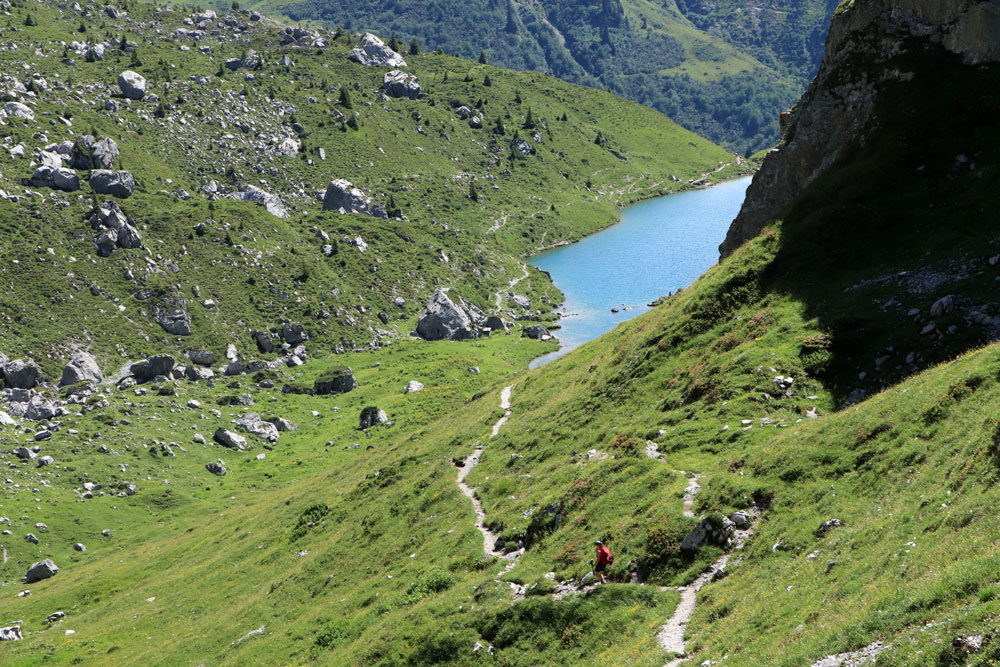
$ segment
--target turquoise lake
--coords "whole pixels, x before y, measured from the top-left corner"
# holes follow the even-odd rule
[[[561,329],[554,331],[563,348],[532,361],[531,368],[536,368],[603,334],[618,325],[649,310],[649,302],[692,284],[700,275],[718,261],[718,246],[724,239],[730,223],[740,210],[751,177],[729,181],[710,188],[669,195],[628,207],[622,211],[621,222],[576,243],[539,254],[529,260],[532,265],[549,272],[555,285],[565,294],[566,299],[559,312]]]

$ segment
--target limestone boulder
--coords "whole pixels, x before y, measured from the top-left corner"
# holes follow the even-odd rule
[[[218,428],[213,435],[213,440],[217,443],[225,447],[238,450],[243,451],[248,449],[246,438],[236,433],[222,428]]]
[[[442,289],[436,290],[419,318],[416,333],[425,340],[440,340],[444,339],[459,340],[471,339],[477,337],[477,331],[468,313],[454,303]]]
[[[422,91],[416,76],[397,69],[386,73],[383,78],[383,88],[390,97],[400,98],[417,99]]]
[[[318,395],[326,395],[346,393],[356,389],[358,385],[355,375],[350,367],[346,367],[328,372],[319,377],[314,383],[314,393]]]
[[[145,96],[147,92],[147,83],[145,78],[139,74],[130,70],[126,70],[117,76],[117,83],[123,94],[126,98],[134,100],[142,100]]]
[[[250,434],[256,435],[271,442],[277,442],[279,435],[277,427],[270,422],[262,420],[258,413],[251,412],[244,415],[237,421],[236,426]]]
[[[340,211],[344,213],[355,213],[367,215],[371,213],[372,200],[368,195],[345,179],[335,179],[328,184],[323,200],[323,210]]]
[[[95,384],[100,383],[103,379],[103,375],[96,360],[93,356],[86,352],[81,351],[75,354],[64,368],[59,382],[60,386],[75,384],[79,382],[89,382]]]
[[[7,387],[22,389],[30,389],[35,387],[39,381],[41,376],[41,369],[35,362],[30,360],[26,361],[20,359],[16,359],[5,364],[3,368],[4,379]]]
[[[243,190],[233,193],[228,197],[249,202],[262,206],[271,214],[279,218],[288,218],[289,214],[285,205],[279,197],[256,186],[250,185],[246,185]]]
[[[359,428],[364,429],[388,422],[388,416],[384,410],[376,406],[369,406],[362,409],[359,419]]]
[[[53,577],[59,570],[59,569],[51,559],[47,559],[37,562],[31,565],[26,574],[21,580],[25,583],[32,583]]]
[[[350,60],[365,66],[385,66],[397,68],[408,66],[401,55],[389,47],[378,37],[370,33],[364,33],[357,47],[352,50],[349,56]]]
[[[135,183],[133,175],[127,171],[115,171],[104,169],[96,169],[91,172],[89,183],[93,191],[98,194],[114,196],[120,198],[129,198],[135,190]]]

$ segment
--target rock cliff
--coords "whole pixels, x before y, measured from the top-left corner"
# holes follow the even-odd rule
[[[782,139],[777,149],[766,158],[748,190],[746,200],[719,250],[723,259],[755,235],[819,175],[853,150],[864,148],[866,132],[876,106],[882,84],[888,81],[910,81],[920,73],[900,71],[891,60],[911,49],[940,48],[960,56],[968,67],[1000,61],[1000,0],[848,0],[834,16],[826,44],[824,60],[818,74],[783,126]]]

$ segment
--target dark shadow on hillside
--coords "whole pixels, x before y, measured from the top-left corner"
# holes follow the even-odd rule
[[[859,397],[858,389],[869,395],[913,373],[1000,336],[1000,150],[1000,66],[968,66],[942,50],[924,51],[918,46],[889,66],[917,74],[912,81],[881,83],[881,100],[864,145],[811,185],[785,212],[778,254],[760,279],[764,290],[788,294],[806,304],[809,317],[817,318],[829,337],[810,341],[801,353],[804,368],[820,374],[840,402]]]

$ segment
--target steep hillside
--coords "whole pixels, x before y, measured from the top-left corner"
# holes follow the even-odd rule
[[[0,218],[7,233],[20,240],[1,249],[5,291],[1,299],[7,356],[33,355],[54,378],[74,347],[88,348],[108,370],[154,352],[208,349],[222,360],[230,343],[244,356],[274,361],[281,352],[254,340],[256,330],[280,348],[283,324],[303,326],[317,352],[376,346],[406,337],[435,286],[451,287],[483,309],[501,309],[508,319],[546,312],[549,306],[525,309],[506,298],[511,281],[522,275],[521,254],[593,231],[612,222],[617,205],[678,188],[714,171],[733,157],[639,105],[533,73],[517,74],[448,57],[413,56],[404,71],[419,79],[419,97],[390,97],[383,80],[390,67],[362,66],[347,59],[358,38],[321,33],[293,34],[247,13],[192,15],[139,5],[116,20],[101,6],[62,10],[52,3],[17,6],[4,20],[11,45],[0,53],[8,99],[0,171],[5,202]],[[123,247],[96,245],[109,214],[94,215],[109,200],[132,220],[136,237]],[[87,176],[94,165],[127,171],[136,184],[129,197],[97,194]],[[328,183],[343,178],[362,191],[331,204],[371,215],[322,210]],[[556,302],[549,280],[533,272],[518,288],[538,305]],[[146,79],[147,94],[139,101],[121,96],[116,81],[129,68]],[[79,137],[89,135],[114,147],[97,159]],[[68,191],[54,186],[46,165],[65,170]]]
[[[833,26],[845,50],[883,38],[887,25],[916,27],[876,60],[859,50],[856,65],[825,81],[872,99],[854,143],[776,207],[769,220],[701,278],[648,313],[534,372],[525,363],[552,344],[501,333],[462,341],[407,341],[338,357],[315,352],[299,369],[268,368],[207,383],[157,377],[134,386],[67,386],[59,415],[3,426],[6,454],[2,593],[21,640],[0,642],[3,664],[117,664],[608,665],[712,664],[829,666],[878,660],[878,665],[989,665],[999,659],[1000,564],[995,553],[1000,393],[995,290],[1000,271],[992,213],[1000,181],[1000,138],[992,120],[1000,109],[1000,66],[994,60],[996,2],[965,3],[949,16],[926,15],[928,3],[884,0],[843,7]],[[607,543],[616,557],[603,586],[588,578],[595,538]],[[518,234],[489,241],[499,255],[542,242]],[[818,83],[794,114],[803,120],[830,89]],[[18,584],[29,568],[49,574],[48,557],[60,570],[49,578]],[[753,201],[777,201],[777,195],[758,177]],[[779,173],[794,137],[767,161]],[[23,403],[21,390],[6,389],[7,406]]]
[[[282,14],[296,21],[397,35],[403,46],[415,39],[427,50],[438,49],[475,59],[482,51],[491,62],[514,68],[545,71],[566,80],[601,87],[660,110],[692,131],[745,155],[773,145],[778,139],[777,114],[795,100],[817,68],[829,19],[835,3],[830,0],[802,2],[768,2],[752,9],[740,7],[743,3],[648,2],[644,0],[546,0],[539,2],[484,0],[465,2],[442,0],[431,3],[360,1],[329,3],[306,0],[263,0],[252,4],[262,11]]]

